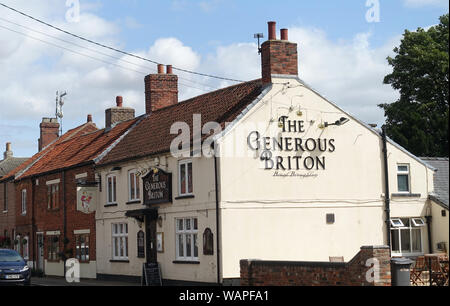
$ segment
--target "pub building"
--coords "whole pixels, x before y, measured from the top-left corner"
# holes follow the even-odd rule
[[[447,217],[432,207],[435,193],[433,179],[436,169],[389,139],[380,131],[360,121],[310,88],[298,75],[297,44],[289,41],[287,29],[281,30],[281,39],[276,38],[275,22],[269,22],[269,39],[261,45],[262,78],[222,89],[181,102],[178,101],[177,76],[173,74],[171,66],[158,66],[158,73],[145,77],[145,96],[146,112],[141,121],[96,163],[96,174],[100,183],[96,216],[97,278],[141,279],[144,264],[159,264],[163,284],[239,284],[241,259],[296,261],[329,261],[331,257],[339,257],[348,262],[364,245],[391,245],[391,256],[413,257],[436,251],[438,247],[448,249],[448,198],[446,207]],[[200,138],[203,146],[194,140]],[[182,139],[188,140],[185,146]]]

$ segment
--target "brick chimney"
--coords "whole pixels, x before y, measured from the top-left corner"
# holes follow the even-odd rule
[[[11,149],[11,144],[12,143],[8,142],[6,144],[6,151],[4,153],[4,159],[6,159],[12,157],[13,157],[13,153]]]
[[[173,70],[171,65],[167,65],[167,69],[165,74],[163,65],[158,65],[158,74],[150,74],[145,77],[145,90],[146,110],[146,114],[149,114],[160,109],[173,105],[178,103],[178,79],[177,75],[174,75],[172,70]]]
[[[281,29],[281,40],[277,40],[276,35],[276,23],[272,21],[268,23],[269,39],[261,45],[262,71],[262,79],[264,84],[272,83],[272,75],[289,75],[298,76],[298,63],[297,44],[288,41],[288,29]]]
[[[43,118],[41,123],[40,126],[40,137],[38,141],[38,145],[39,151],[40,151],[48,145],[59,137],[59,133],[60,125],[58,122],[57,118]]]
[[[135,110],[132,108],[127,107],[123,107],[123,99],[121,96],[117,96],[116,99],[116,107],[113,107],[105,110],[105,125],[106,129],[111,129],[115,124],[135,118]],[[89,119],[88,117],[88,121],[89,123]]]

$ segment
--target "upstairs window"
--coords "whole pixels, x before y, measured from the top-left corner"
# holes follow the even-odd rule
[[[136,201],[140,200],[140,191],[139,180],[136,174],[136,170],[131,170],[128,175],[129,195],[129,201]]]
[[[21,209],[22,215],[26,215],[27,211],[27,192],[24,188],[24,190],[22,190],[21,195]]]
[[[53,184],[47,186],[47,203],[48,209],[58,209],[59,207],[59,184]]]
[[[117,176],[115,175],[110,175],[108,176],[107,177],[107,204],[115,204],[117,199],[116,195],[117,185]]]
[[[3,187],[4,191],[3,196],[4,204],[3,211],[6,212],[8,211],[8,204],[7,191],[8,193],[7,188],[7,183],[3,183]]]
[[[410,178],[409,165],[405,164],[399,164],[397,167],[397,174],[398,192],[410,193]]]
[[[190,160],[179,161],[179,194],[180,196],[191,195],[193,194],[193,180],[192,161]]]

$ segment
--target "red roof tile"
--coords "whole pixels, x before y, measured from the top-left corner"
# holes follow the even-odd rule
[[[37,154],[31,158],[34,162],[28,162],[28,166],[24,166],[25,171],[16,178],[21,179],[75,166],[81,165],[91,162],[102,153],[139,120],[138,118],[117,124],[115,127],[108,131],[104,129],[98,130],[93,123],[88,123],[76,129],[69,131],[42,152]]]
[[[263,89],[261,80],[254,80],[208,93],[153,112],[145,118],[127,135],[122,139],[120,143],[105,156],[99,163],[101,165],[170,151],[170,146],[171,142],[177,135],[170,135],[170,128],[174,122],[186,122],[191,128],[191,138],[192,136],[192,128],[193,114],[201,114],[202,124],[212,121],[220,123],[224,127],[225,122],[231,122],[251,103],[259,96]]]

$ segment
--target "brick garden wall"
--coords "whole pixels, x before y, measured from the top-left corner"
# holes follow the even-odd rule
[[[360,252],[350,261],[346,263],[330,262],[300,262],[278,261],[246,260],[240,260],[241,286],[391,286],[390,257],[390,251],[388,246],[366,246],[361,248]],[[379,261],[379,280],[372,282],[366,281],[366,275],[372,265],[365,266],[372,257]]]

